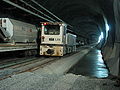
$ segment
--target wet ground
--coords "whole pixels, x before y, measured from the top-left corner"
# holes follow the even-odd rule
[[[108,69],[107,69],[105,64],[104,63],[103,59],[102,58],[101,51],[97,49],[92,49],[89,53],[82,58],[74,67],[70,69],[68,73],[73,73],[77,75],[91,76],[92,77],[103,78],[108,76]]]

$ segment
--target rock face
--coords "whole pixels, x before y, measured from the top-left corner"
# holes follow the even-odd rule
[[[107,43],[106,46],[103,51],[104,59],[105,59],[108,66],[110,70],[110,73],[117,76],[120,75],[120,67],[119,69],[120,61],[120,34],[119,36],[120,32],[120,26],[119,28],[120,22],[120,0],[114,0],[113,2],[114,14],[115,18],[114,16],[115,20],[115,33],[110,33],[112,32],[108,33],[112,35],[110,35],[109,34],[109,38]],[[112,39],[113,39],[112,34],[114,37],[115,41],[114,39],[112,43]]]

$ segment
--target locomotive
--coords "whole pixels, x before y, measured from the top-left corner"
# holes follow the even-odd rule
[[[27,23],[17,20],[16,20],[9,18],[0,18],[0,54],[4,52],[13,51],[25,51],[25,54],[29,54],[29,51],[35,50],[39,55],[52,56],[62,56],[68,53],[71,53],[76,51],[76,35],[75,35],[72,33],[68,32],[70,29],[66,23],[60,22],[53,22],[55,23],[47,22],[42,22],[41,25],[41,30],[40,32],[41,34],[38,33],[39,30],[38,29],[35,25]],[[37,43],[36,41],[37,39]]]
[[[41,32],[41,40],[40,51],[40,55],[51,56],[62,56],[68,53],[71,53],[76,51],[76,35],[73,34],[68,32],[69,30],[68,25],[66,23],[60,22],[50,23],[52,22],[42,22],[41,25],[42,23]]]
[[[35,25],[27,23],[21,21],[8,18],[0,18],[0,52],[14,51],[21,50],[28,50],[37,49],[36,43],[37,33],[37,29]]]

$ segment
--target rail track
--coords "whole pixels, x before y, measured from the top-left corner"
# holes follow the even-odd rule
[[[2,61],[0,61],[0,70],[3,69],[11,67],[17,65],[28,62],[34,61],[38,58],[34,57],[27,58],[29,57],[25,58],[27,57],[25,57],[23,58],[12,58],[6,59]]]
[[[12,75],[21,73],[26,72],[31,72],[43,67],[58,60],[60,58],[58,57],[48,57],[50,58],[46,57],[48,58],[44,57],[39,57],[41,58],[36,57],[32,57],[30,58],[18,58],[20,59],[17,58],[11,59],[4,61],[0,62],[0,80],[2,80],[6,78],[13,76]]]
[[[9,58],[4,60],[4,59],[0,61],[0,80],[2,80],[6,78],[11,77],[13,75],[25,72],[32,72],[38,69],[45,67],[45,66],[55,62],[56,61],[61,59],[59,58],[65,58],[70,56],[76,53],[70,53],[72,54],[68,54],[62,57],[37,57],[33,56],[29,57],[15,58]]]

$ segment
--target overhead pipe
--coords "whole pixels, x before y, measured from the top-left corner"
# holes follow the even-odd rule
[[[20,1],[28,6],[42,14],[48,18],[55,22],[56,20],[43,13],[43,12],[37,9],[23,0],[20,0]]]
[[[46,18],[44,18],[44,17],[32,12],[32,11],[26,9],[17,4],[14,3],[9,0],[1,0],[3,1],[14,6],[18,8],[31,14],[38,17],[43,19],[49,22],[55,22],[51,20],[50,20]],[[62,22],[64,22],[65,23],[64,21],[56,16],[52,13],[46,9],[41,5],[34,0],[30,0],[32,1],[40,7],[45,10],[52,15]],[[70,27],[74,27],[72,25],[68,24]],[[68,23],[66,23],[66,24],[67,24]]]
[[[56,18],[62,22],[65,22],[63,20],[59,18],[51,12],[45,8],[37,2],[34,0],[30,0],[41,8],[43,9]]]
[[[54,14],[45,8],[40,4],[34,0],[30,0],[41,8],[43,9],[53,16],[60,21],[65,23],[69,25],[70,27],[74,27],[73,26],[65,22]]]
[[[2,0],[5,2],[14,6],[18,8],[31,14],[43,19],[50,22],[54,22],[53,21],[43,17],[35,13],[33,13],[33,12],[22,7],[8,0]]]

